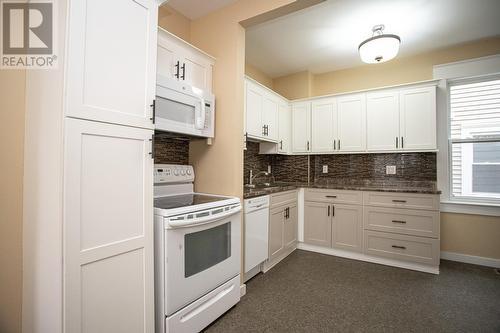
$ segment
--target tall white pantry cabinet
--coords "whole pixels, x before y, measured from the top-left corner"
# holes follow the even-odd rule
[[[24,232],[25,254],[25,294],[23,302],[28,302],[23,311],[23,327],[25,332],[154,332],[153,199],[152,159],[153,113],[152,103],[155,97],[158,1],[153,0],[59,1],[58,23],[60,60],[57,72],[27,74],[27,127],[40,132],[40,138],[27,132],[26,143],[35,154],[48,150],[54,152],[44,157],[39,155],[28,157],[25,177],[40,184],[26,183]],[[52,210],[35,208],[49,198],[45,194],[53,198]],[[38,179],[45,177],[57,180],[50,184]],[[56,132],[49,141],[42,133]],[[27,257],[27,253],[39,253],[34,257]],[[57,218],[49,221],[49,215]],[[50,163],[56,168],[48,169]]]

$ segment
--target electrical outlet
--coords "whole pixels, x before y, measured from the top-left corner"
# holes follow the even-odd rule
[[[271,173],[271,165],[268,165],[268,169],[267,172],[270,173]]]
[[[392,165],[388,165],[387,167],[386,165],[386,174],[389,175],[395,175],[396,173],[396,166]]]
[[[322,173],[326,173],[324,174],[328,173],[328,165],[323,165],[322,168]]]

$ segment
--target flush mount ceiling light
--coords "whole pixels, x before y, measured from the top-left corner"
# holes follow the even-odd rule
[[[398,53],[401,40],[399,36],[392,34],[383,34],[384,25],[377,25],[372,28],[373,33],[372,37],[368,38],[359,45],[358,49],[361,60],[366,63],[380,63],[388,61],[394,58]]]

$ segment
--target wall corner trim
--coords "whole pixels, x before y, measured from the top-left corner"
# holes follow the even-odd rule
[[[496,268],[500,268],[500,259],[476,256],[458,253],[455,252],[441,251],[441,259],[449,260],[459,262],[478,265]]]

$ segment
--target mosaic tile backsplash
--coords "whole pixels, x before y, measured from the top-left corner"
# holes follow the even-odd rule
[[[259,144],[254,142],[247,142],[247,149],[244,154],[244,184],[248,183],[250,169],[255,173],[267,170],[267,166],[271,164],[272,172],[277,182],[287,182],[308,183],[308,167],[310,168],[309,177],[309,183],[340,182],[348,183],[365,182],[435,182],[437,177],[435,153],[398,153],[364,154],[328,155],[295,155],[291,156],[279,155],[259,155]],[[389,164],[396,166],[396,175],[386,175],[386,168]],[[322,173],[323,164],[328,166],[328,173]]]
[[[155,155],[154,164],[172,164],[185,165],[189,164],[189,140],[171,138],[166,136],[162,136],[156,135],[155,140]]]

